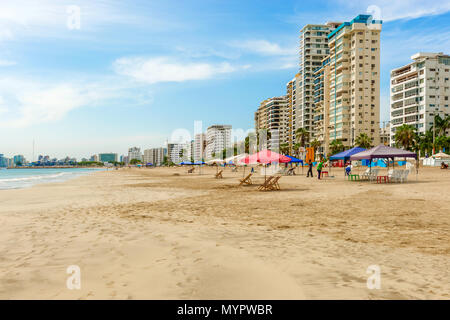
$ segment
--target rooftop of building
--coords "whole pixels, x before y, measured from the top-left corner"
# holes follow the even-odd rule
[[[344,27],[353,25],[355,23],[374,24],[382,24],[382,20],[373,20],[373,16],[371,15],[366,15],[360,14],[362,15],[359,15],[349,22],[345,22],[341,24],[341,25],[328,35],[329,39],[336,35],[339,31],[343,29]]]

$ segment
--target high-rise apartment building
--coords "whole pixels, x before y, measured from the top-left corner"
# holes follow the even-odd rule
[[[414,62],[391,71],[390,121],[391,127],[391,132],[390,137],[392,146],[394,143],[394,136],[398,127],[404,124],[411,125],[415,127],[419,133],[424,133],[430,129],[433,125],[434,115],[439,115],[444,118],[450,114],[449,100],[450,92],[450,56],[442,53],[418,53],[411,57]]]
[[[390,145],[390,124],[388,123],[385,127],[381,128],[380,129],[380,140],[379,144],[382,144],[388,146]]]
[[[206,141],[206,136],[204,133],[200,133],[195,135],[194,140],[194,155],[193,157],[195,162],[196,162],[204,160],[205,156],[204,151],[205,153]]]
[[[269,131],[271,136],[268,142],[268,148],[272,149],[276,147],[280,148],[280,144],[289,143],[290,124],[289,113],[290,115],[288,96],[281,96],[267,99],[262,101],[258,109],[255,113],[255,128],[257,132],[262,129],[265,129]]]
[[[232,146],[231,135],[232,125],[213,125],[208,127],[206,133],[206,145],[205,152],[206,160],[210,160],[216,158],[222,158],[222,153],[224,149],[230,149]]]
[[[191,143],[189,142],[187,143],[168,143],[167,146],[167,151],[168,161],[173,163],[178,164],[184,161],[191,161]]]
[[[143,161],[145,164],[150,163],[156,166],[160,166],[164,163],[164,159],[167,155],[167,150],[168,149],[160,147],[162,148],[153,148],[145,150],[144,151]]]
[[[322,62],[329,54],[328,39],[328,35],[342,23],[336,22],[329,22],[323,25],[309,24],[303,27],[300,32],[300,48],[299,55],[300,55],[298,79],[295,92],[296,103],[293,115],[293,132],[299,128],[303,128],[310,132],[314,129],[313,125],[314,97],[314,70],[322,66]]]
[[[133,148],[129,148],[128,153],[128,160],[130,161],[134,159],[142,161],[142,155],[140,149],[141,148],[135,147],[131,147]]]
[[[373,20],[371,15],[360,15],[351,21],[341,24],[338,28],[328,35],[328,43],[330,51],[330,63],[329,61],[331,80],[330,89],[329,132],[330,142],[336,139],[342,141],[343,145],[347,147],[353,146],[356,138],[362,133],[366,133],[371,139],[373,145],[377,145],[379,141],[380,101],[380,36],[382,25],[381,21]]]
[[[320,146],[317,148],[316,153],[326,155],[329,153],[329,147],[330,143],[329,136],[329,129],[330,95],[331,76],[330,73],[330,58],[328,57],[322,61],[322,66],[314,70],[314,122],[313,129],[310,136],[310,140],[316,140],[320,142]]]

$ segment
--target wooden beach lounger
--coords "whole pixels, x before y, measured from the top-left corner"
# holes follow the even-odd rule
[[[222,176],[223,170],[220,170],[219,172],[215,174],[215,178],[217,179],[221,179],[224,177]]]
[[[269,190],[268,187],[270,184],[272,180],[273,178],[274,180],[274,176],[268,176],[270,177],[266,178],[265,182],[258,187],[258,190],[264,191]]]
[[[280,190],[280,187],[278,181],[280,180],[281,176],[275,176],[267,187],[269,191],[270,190]]]
[[[193,173],[195,169],[196,168],[192,168],[188,170],[188,174],[191,173]]]
[[[245,184],[248,185],[252,185],[253,183],[251,179],[251,178],[253,174],[251,173],[243,179],[240,180],[240,182],[239,186],[241,186]]]

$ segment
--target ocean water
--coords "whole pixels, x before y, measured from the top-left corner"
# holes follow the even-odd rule
[[[0,169],[0,190],[25,188],[30,187],[36,184],[57,182],[61,182],[97,171],[103,169],[92,169],[74,168],[60,169],[54,168],[56,169]]]

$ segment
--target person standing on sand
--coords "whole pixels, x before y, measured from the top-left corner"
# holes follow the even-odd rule
[[[317,168],[318,174],[318,178],[320,181],[321,177],[321,173],[323,166],[323,160],[320,160],[320,161]]]
[[[309,168],[307,173],[307,177],[309,177],[310,173],[312,178],[313,176],[313,172],[312,170],[313,164],[311,160],[309,160],[308,164]]]

